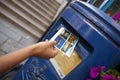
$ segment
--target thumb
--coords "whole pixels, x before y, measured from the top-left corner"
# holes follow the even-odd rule
[[[58,49],[55,47],[56,41],[49,41],[50,45],[51,49],[52,47],[53,53],[53,57],[55,57],[58,53]]]
[[[49,46],[54,47],[56,43],[55,41],[49,41]]]

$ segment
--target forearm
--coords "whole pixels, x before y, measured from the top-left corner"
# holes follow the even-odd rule
[[[4,71],[5,73],[8,69],[9,70],[16,65],[29,57],[32,56],[32,52],[34,48],[32,47],[34,46],[31,46],[24,48],[14,52],[8,54],[0,57],[0,75],[4,74]]]
[[[54,55],[57,55],[57,49],[55,47],[55,42],[53,41],[48,41],[46,42],[41,42],[25,48],[19,50],[5,55],[0,57],[0,77],[5,72],[9,70],[22,61],[26,59],[31,56],[35,56],[40,57],[46,59],[52,58],[56,56]]]

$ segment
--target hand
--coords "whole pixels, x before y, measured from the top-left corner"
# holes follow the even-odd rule
[[[43,58],[48,59],[52,58],[56,56],[58,51],[56,47],[55,46],[55,41],[48,41],[44,42],[41,42],[34,45],[33,53],[35,53],[32,55]]]

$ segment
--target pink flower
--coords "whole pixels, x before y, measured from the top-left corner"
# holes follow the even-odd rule
[[[120,19],[120,13],[119,11],[117,14],[116,13],[114,17],[113,15],[113,19],[116,20]]]
[[[116,80],[114,76],[111,74],[109,75],[105,75],[100,79],[103,80]]]
[[[99,66],[101,67],[91,68],[90,70],[90,74],[91,78],[97,78],[101,71],[103,71],[105,68],[105,66]]]
[[[118,75],[117,80],[120,80],[120,76],[119,77]]]

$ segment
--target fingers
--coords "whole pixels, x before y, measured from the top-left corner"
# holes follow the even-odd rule
[[[44,41],[49,43],[46,45],[55,46],[56,42],[57,41],[50,41],[47,39]]]
[[[51,45],[55,46],[56,45],[56,41],[52,41],[51,44]]]
[[[51,47],[55,47],[56,43],[56,41],[48,41],[49,46]]]
[[[56,45],[56,41],[49,41],[51,47],[53,51],[52,55],[53,54],[52,58],[53,57],[55,57],[57,55],[58,51],[58,49],[54,46]]]
[[[52,53],[50,58],[54,58],[58,53],[58,49],[57,51],[56,47]]]
[[[44,53],[45,56],[46,56],[45,58],[54,58],[57,55],[58,52],[58,49],[55,46],[56,45],[56,41],[48,41],[48,39],[45,40],[46,41],[41,44],[42,45],[42,48],[41,49],[42,49],[42,52],[41,53]],[[43,49],[42,49],[43,48]]]
[[[50,44],[52,45],[49,45],[53,48],[54,54],[57,54],[58,50],[55,46],[56,44],[56,42],[55,41],[51,41]]]
[[[55,57],[58,53],[58,49],[56,47],[54,51]]]

